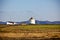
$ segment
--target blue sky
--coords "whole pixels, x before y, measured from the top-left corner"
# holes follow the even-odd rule
[[[60,0],[0,0],[0,20],[5,21],[24,21],[29,20],[30,17],[33,17],[37,20],[44,21],[48,21],[46,20],[51,21],[60,21]]]

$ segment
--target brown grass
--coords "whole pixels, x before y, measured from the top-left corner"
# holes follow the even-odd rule
[[[21,38],[60,38],[60,25],[0,25],[0,37],[1,39],[6,37],[11,38],[18,38],[16,39]]]

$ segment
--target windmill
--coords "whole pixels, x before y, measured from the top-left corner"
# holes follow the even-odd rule
[[[35,24],[35,20],[32,16],[29,20],[30,22],[30,24]]]

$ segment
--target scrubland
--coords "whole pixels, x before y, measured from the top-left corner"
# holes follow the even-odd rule
[[[4,39],[2,40],[7,39],[11,40],[10,39],[14,40],[27,39],[25,40],[30,39],[46,39],[47,38],[48,39],[52,38],[56,39],[54,38],[58,39],[56,38],[60,39],[60,24],[41,24],[39,25],[0,25],[0,39]]]

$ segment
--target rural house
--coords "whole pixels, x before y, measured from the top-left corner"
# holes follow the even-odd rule
[[[7,25],[13,25],[17,23],[10,21],[9,21],[8,20]]]

